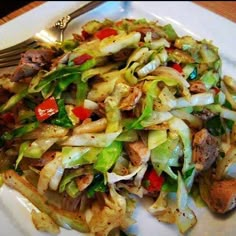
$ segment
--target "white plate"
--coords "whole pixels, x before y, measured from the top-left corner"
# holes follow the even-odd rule
[[[71,22],[70,26],[66,32],[68,37],[73,32],[78,32],[80,25],[90,19],[99,19],[108,18],[117,19],[125,17],[156,19],[163,23],[171,23],[180,35],[188,34],[198,39],[206,38],[213,41],[216,46],[218,46],[223,60],[223,74],[227,74],[236,78],[236,49],[235,45],[236,33],[236,24],[228,20],[198,6],[190,2],[183,1],[181,2],[147,2],[125,1],[123,2],[109,2],[93,11]],[[49,1],[44,4],[0,27],[0,49],[10,46],[29,37],[44,28],[45,26],[50,25],[60,18],[76,9],[79,5],[84,3],[73,1],[61,2],[57,1],[55,2]],[[33,206],[18,193],[4,186],[0,191],[0,222],[1,236],[6,236],[10,235],[23,236],[30,235],[39,236],[46,235],[35,230],[30,218],[30,212]],[[236,235],[236,229],[235,227],[236,217],[235,213],[222,217],[218,217],[212,214],[206,208],[197,208],[191,202],[198,219],[198,223],[188,235],[194,236],[198,235],[205,236],[215,235],[220,236],[231,236]],[[140,236],[149,235],[170,236],[174,236],[179,234],[176,227],[160,223],[146,212],[141,205],[145,203],[140,203],[134,214],[137,223],[131,227],[130,231]],[[78,232],[62,229],[60,236],[72,236],[81,235]]]

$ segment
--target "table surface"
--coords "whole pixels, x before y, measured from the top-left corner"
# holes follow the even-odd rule
[[[236,1],[193,1],[194,3],[206,8],[209,10],[214,12],[236,23]],[[0,25],[5,23],[14,18],[24,13],[25,12],[30,10],[35,7],[39,6],[39,5],[44,3],[46,1],[35,1],[31,2],[25,6],[17,10],[12,12],[4,17],[0,19]]]
[[[192,1],[195,3],[203,7],[207,8],[207,9],[216,13],[236,23],[236,1]]]

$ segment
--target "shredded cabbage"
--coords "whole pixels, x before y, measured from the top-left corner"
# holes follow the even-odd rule
[[[227,76],[222,77],[222,64],[217,47],[205,39],[197,40],[190,36],[179,36],[170,24],[164,26],[155,21],[144,19],[121,19],[117,21],[106,19],[104,21],[92,20],[83,25],[80,32],[75,32],[72,39],[67,39],[61,44],[41,46],[23,53],[19,66],[9,75],[0,76],[1,95],[0,108],[0,122],[2,126],[0,137],[0,172],[3,172],[3,181],[19,191],[36,205],[43,214],[33,214],[36,227],[40,230],[45,230],[44,222],[39,217],[50,216],[57,225],[99,235],[120,235],[136,222],[131,218],[135,208],[133,195],[138,198],[152,197],[154,202],[146,208],[160,221],[176,225],[181,233],[185,233],[197,223],[196,214],[188,207],[188,200],[193,189],[200,178],[200,194],[209,206],[209,184],[202,187],[202,177],[206,174],[196,168],[200,161],[210,174],[214,168],[214,180],[221,181],[228,179],[235,180],[236,108],[236,83],[234,78]],[[56,227],[48,232],[59,232]],[[202,129],[208,130],[203,134]]]

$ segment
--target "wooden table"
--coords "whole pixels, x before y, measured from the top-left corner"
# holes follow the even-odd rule
[[[230,20],[235,22],[236,24],[236,1],[193,1],[194,3],[206,8]],[[46,1],[35,1],[31,2],[27,5],[19,9],[0,19],[0,24],[3,24],[8,21],[22,14],[27,11],[44,3]],[[176,4],[178,4],[177,1]]]
[[[192,1],[195,3],[203,7],[207,8],[207,9],[216,13],[230,20],[235,22],[236,24],[236,1]]]

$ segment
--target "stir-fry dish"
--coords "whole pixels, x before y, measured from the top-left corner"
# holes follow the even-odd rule
[[[221,68],[222,63],[217,47],[207,40],[196,40],[190,36],[179,36],[170,24],[164,25],[144,19],[123,19],[116,21],[106,19],[102,21],[93,20],[86,23],[73,37],[55,45],[42,45],[36,49],[30,49],[22,55],[19,64],[11,74],[3,74],[0,79],[0,123],[1,127],[0,144],[1,148],[0,157],[1,180],[5,184],[18,191],[33,203],[37,209],[32,211],[32,221],[38,230],[56,234],[60,233],[60,227],[102,235],[129,235],[128,229],[135,221],[134,213],[137,199],[148,197],[154,201],[147,209],[159,221],[176,225],[180,233],[185,233],[197,223],[197,219],[189,204],[190,197],[199,196],[210,210],[217,214],[223,214],[234,209],[236,202],[236,81],[229,76],[222,75]]]

